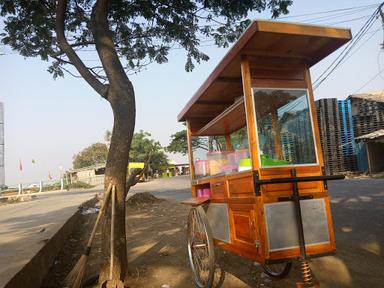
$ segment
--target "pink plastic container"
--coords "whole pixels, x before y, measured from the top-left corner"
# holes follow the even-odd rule
[[[197,177],[201,177],[209,175],[209,171],[208,162],[207,160],[197,160],[195,163],[195,174]]]
[[[200,188],[198,189],[197,190],[197,197],[210,197],[211,193],[210,192],[210,188]]]
[[[235,161],[237,162],[234,162],[238,165],[240,160],[245,158],[249,158],[250,157],[249,154],[249,150],[247,149],[242,149],[240,150],[235,150]]]
[[[210,188],[204,188],[203,191],[203,197],[210,197],[211,195],[211,193]]]
[[[227,154],[228,164],[229,165],[236,165],[239,163],[237,162],[236,161],[236,154],[235,152],[231,152]]]
[[[236,165],[225,165],[227,166],[223,166],[221,169],[221,172],[225,173],[236,172],[238,171],[238,166]]]

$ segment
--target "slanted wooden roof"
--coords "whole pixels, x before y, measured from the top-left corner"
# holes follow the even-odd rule
[[[242,91],[241,68],[240,63],[243,56],[259,57],[262,61],[264,66],[259,68],[258,72],[268,77],[268,71],[262,72],[266,65],[271,61],[279,63],[284,62],[304,64],[309,67],[315,64],[330,54],[351,39],[351,33],[349,29],[345,29],[308,25],[268,21],[254,21],[229,51],[183,109],[178,116],[178,121],[190,120],[200,128],[216,117],[223,111],[235,102],[236,98],[242,95]]]

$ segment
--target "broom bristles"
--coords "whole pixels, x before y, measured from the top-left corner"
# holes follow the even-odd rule
[[[83,254],[78,261],[71,271],[69,273],[65,279],[65,281],[66,287],[71,288],[81,288],[81,285],[82,281],[85,271],[88,255]]]

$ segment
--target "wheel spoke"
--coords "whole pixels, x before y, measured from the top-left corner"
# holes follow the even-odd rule
[[[196,208],[192,208],[188,217],[188,247],[191,267],[194,275],[196,284],[200,288],[207,288],[212,286],[214,274],[214,264],[213,241],[206,217],[204,211],[200,206]]]

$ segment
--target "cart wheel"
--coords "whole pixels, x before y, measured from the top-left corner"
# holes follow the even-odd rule
[[[196,286],[200,288],[211,288],[213,284],[215,268],[215,261],[213,239],[211,230],[205,213],[202,207],[199,206],[190,210],[188,218],[188,248],[189,258]]]
[[[280,279],[285,277],[290,271],[292,266],[292,262],[290,261],[285,262],[272,264],[261,264],[262,267],[265,273],[271,277],[276,279]]]

